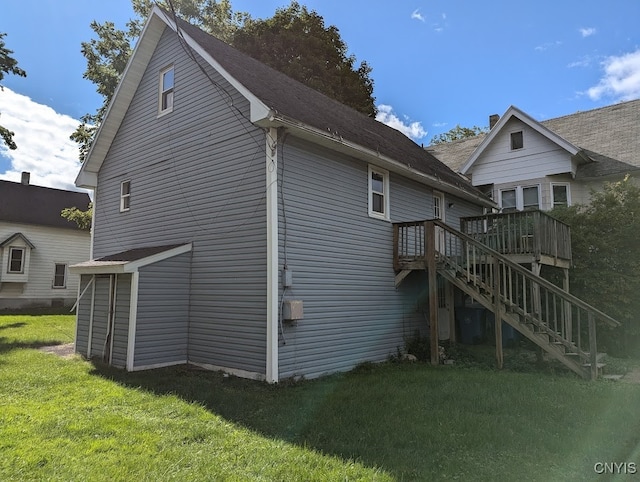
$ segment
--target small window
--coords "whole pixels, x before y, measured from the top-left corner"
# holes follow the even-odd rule
[[[161,71],[160,76],[160,96],[159,113],[162,114],[170,112],[173,110],[174,91],[174,67],[171,66]]]
[[[9,254],[8,273],[23,273],[24,269],[25,249],[20,247],[10,247]]]
[[[523,187],[523,209],[527,210],[535,209],[539,209],[539,190],[538,186],[534,186],[530,187]]]
[[[389,177],[388,172],[380,169],[369,167],[369,215],[375,217],[387,220],[389,219]]]
[[[570,206],[569,184],[552,184],[552,204],[554,208],[563,206],[565,207]]]
[[[519,132],[514,132],[510,134],[511,144],[511,150],[523,149],[523,131],[517,131]]]
[[[123,212],[129,211],[130,207],[130,194],[131,196],[130,187],[130,181],[123,181],[121,184],[120,208],[120,211]]]
[[[433,219],[444,220],[444,195],[440,193],[434,192],[433,199]]]
[[[516,189],[509,189],[505,190],[500,190],[500,196],[501,206],[504,211],[511,211],[516,210],[517,206],[516,195]]]
[[[66,264],[55,264],[54,274],[53,287],[56,288],[66,288],[66,268],[67,268]]]

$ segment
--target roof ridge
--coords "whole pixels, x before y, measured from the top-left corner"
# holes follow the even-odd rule
[[[626,101],[623,101],[587,110],[579,111],[569,114],[565,114],[560,116],[538,121],[543,124],[547,122],[563,119],[568,117],[577,116],[583,114],[592,113],[598,111],[607,109],[611,109],[635,102],[640,102],[640,98]]]

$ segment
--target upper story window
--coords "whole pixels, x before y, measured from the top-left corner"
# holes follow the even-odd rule
[[[552,198],[552,207],[559,207],[564,206],[566,207],[571,205],[569,185],[567,184],[551,184]]]
[[[524,148],[523,137],[523,131],[518,131],[516,132],[512,132],[510,135],[510,142],[511,150],[515,150]]]
[[[522,198],[523,203],[522,208],[523,210],[532,209],[539,209],[540,206],[539,201],[539,186],[530,186],[528,187],[523,187],[522,192],[523,193]]]
[[[164,114],[173,111],[174,89],[174,66],[170,66],[160,71],[159,88],[159,114]]]
[[[54,272],[53,287],[56,288],[66,288],[66,278],[67,264],[55,264]]]
[[[433,219],[444,220],[444,195],[438,192],[434,192],[433,197]]]
[[[128,180],[121,183],[120,206],[120,212],[124,212],[129,211],[130,207],[131,188],[130,184],[132,183]]]
[[[503,211],[520,211],[530,209],[540,209],[540,188],[539,184],[534,186],[518,186],[500,190],[500,206]]]
[[[387,220],[389,220],[389,173],[384,170],[369,166],[368,172],[369,178],[368,187],[369,185],[369,216]]]
[[[23,273],[24,271],[25,254],[26,250],[22,247],[9,247],[9,256],[7,273]]]

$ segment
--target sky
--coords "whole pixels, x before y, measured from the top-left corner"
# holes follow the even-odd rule
[[[503,113],[513,104],[536,119],[542,120],[640,98],[640,0],[538,0],[534,2],[439,0],[299,0],[324,18],[326,25],[336,25],[351,54],[370,65],[379,120],[398,129],[418,143],[428,145],[432,138],[458,125],[487,127],[489,115]],[[73,183],[79,169],[77,145],[68,139],[84,113],[94,113],[103,102],[92,83],[82,77],[87,65],[80,51],[82,42],[95,38],[89,23],[111,21],[122,30],[133,15],[130,0],[14,0],[3,2],[0,18],[0,32],[6,33],[5,43],[28,77],[5,76],[0,93],[0,124],[14,132],[18,150],[12,151],[0,145],[0,179],[19,181],[22,170],[31,172],[31,184],[75,190]],[[277,8],[288,6],[289,0],[231,0],[234,10],[248,12],[255,18],[270,18]]]

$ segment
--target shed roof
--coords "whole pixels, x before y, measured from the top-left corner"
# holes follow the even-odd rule
[[[7,181],[0,181],[0,221],[27,224],[73,229],[78,229],[76,224],[67,220],[61,216],[61,211],[66,208],[75,207],[82,210],[87,210],[90,202],[88,194],[80,192],[76,192]]]

